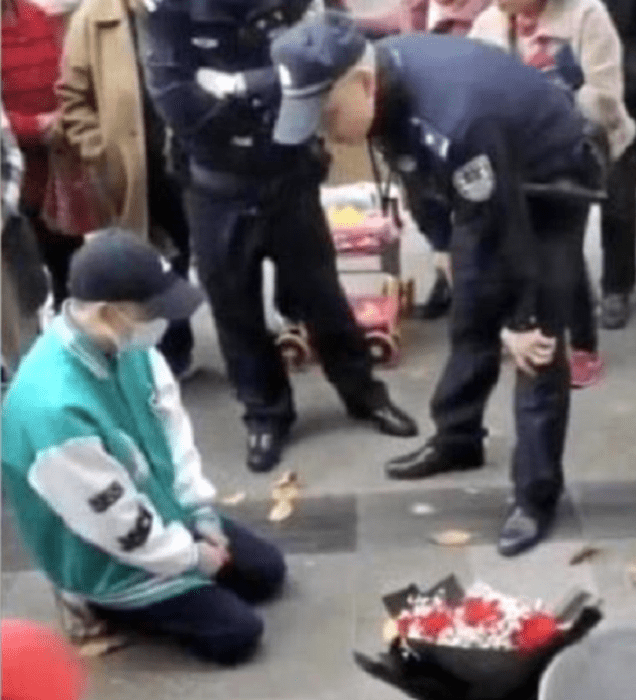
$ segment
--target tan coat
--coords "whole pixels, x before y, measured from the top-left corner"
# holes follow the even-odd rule
[[[84,0],[72,17],[66,38],[60,79],[56,88],[61,101],[62,125],[67,141],[78,150],[81,158],[90,163],[95,163],[113,205],[117,224],[148,238],[147,178],[142,95],[133,39],[129,25],[124,0]]]
[[[627,111],[624,102],[623,55],[621,42],[608,12],[602,0],[549,0],[541,15],[534,36],[520,40],[520,47],[538,37],[547,37],[569,43],[583,70],[585,83],[578,93],[579,106],[586,117],[604,127],[608,135],[613,159],[618,158],[633,140],[636,133],[636,126]],[[509,17],[494,3],[476,19],[469,36],[509,49],[508,35]]]

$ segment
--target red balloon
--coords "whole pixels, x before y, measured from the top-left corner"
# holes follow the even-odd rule
[[[87,671],[83,662],[71,645],[61,636],[43,624],[21,620],[3,620],[1,624],[2,690],[2,700],[80,700],[87,687]]]

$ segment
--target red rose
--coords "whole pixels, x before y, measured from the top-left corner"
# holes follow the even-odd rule
[[[412,622],[413,622],[413,618],[411,615],[407,615],[398,619],[397,624],[398,635],[402,638],[408,637],[408,633]]]
[[[544,613],[536,613],[522,621],[521,629],[514,635],[513,642],[517,648],[523,651],[533,651],[544,647],[553,642],[560,632],[556,620],[551,616]]]
[[[480,598],[469,598],[464,601],[463,607],[464,609],[463,617],[466,624],[475,627],[482,625],[485,627],[491,627],[504,617],[497,601],[486,601]]]
[[[437,638],[443,631],[452,625],[452,618],[450,614],[443,610],[438,610],[432,612],[425,616],[416,616],[417,627],[420,634],[425,637]]]

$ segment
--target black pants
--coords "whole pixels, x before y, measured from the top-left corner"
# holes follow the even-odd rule
[[[265,323],[262,295],[262,260],[270,257],[277,269],[278,296],[284,305],[283,313],[305,323],[322,362],[325,373],[347,405],[354,408],[369,407],[385,400],[385,386],[372,378],[371,362],[363,335],[357,325],[338,279],[334,247],[320,203],[318,186],[295,181],[291,178],[270,189],[267,197],[220,198],[206,188],[193,188],[190,211],[192,216],[191,229],[202,283],[209,295],[230,379],[246,409],[245,422],[290,423],[295,416],[288,377],[283,362]]]
[[[601,285],[604,294],[621,293],[628,294],[633,290],[636,279],[636,143],[630,146],[616,163],[610,175],[608,186],[608,199],[602,207],[602,220],[601,225],[603,253],[603,272]]]
[[[74,254],[83,244],[83,237],[65,235],[51,231],[42,220],[37,209],[25,206],[24,212],[36,234],[42,259],[51,276],[51,289],[53,296],[55,310],[59,311],[63,302],[69,295],[68,286],[71,259]]]
[[[580,350],[593,353],[598,352],[598,331],[595,310],[594,297],[591,280],[584,259],[580,266],[580,273],[575,292],[572,319],[570,323],[570,343],[573,350]]]
[[[570,317],[573,291],[578,276],[587,207],[534,200],[529,203],[534,228],[539,238],[541,280],[538,293],[538,318],[543,332],[559,339],[558,350],[553,364],[542,370],[533,379],[517,371],[514,406],[517,438],[513,459],[513,478],[518,502],[536,508],[547,507],[557,500],[563,484],[562,461],[569,406],[569,370],[565,352],[563,336]],[[453,283],[454,294],[451,327],[451,353],[433,398],[431,407],[439,442],[476,442],[485,436],[483,424],[486,403],[499,377],[501,358],[500,331],[514,308],[517,288],[506,272],[507,267],[497,231],[478,236],[469,223],[454,228],[452,245]]]
[[[151,226],[159,226],[167,233],[178,252],[173,261],[173,269],[184,278],[188,277],[190,257],[189,227],[184,205],[182,190],[177,181],[167,173],[165,160],[157,154],[153,154],[148,163],[148,197],[150,222]],[[189,320],[171,322],[159,346],[173,372],[177,375],[188,367],[191,361],[194,344],[194,337]]]
[[[285,565],[281,554],[274,546],[260,539],[246,529],[229,520],[223,519],[224,530],[229,539],[232,564],[218,573],[213,583],[160,603],[133,610],[115,610],[94,606],[98,615],[123,627],[136,629],[140,631],[168,635],[183,644],[203,660],[232,664],[243,660],[255,650],[263,631],[263,623],[249,604],[264,601],[279,592],[285,576]]]

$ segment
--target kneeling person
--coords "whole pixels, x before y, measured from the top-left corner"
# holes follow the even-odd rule
[[[264,626],[249,605],[277,593],[286,571],[280,552],[235,523],[219,516],[213,505],[215,489],[202,473],[200,456],[194,444],[190,421],[181,403],[178,385],[161,355],[153,349],[169,321],[189,318],[204,299],[202,293],[170,270],[152,249],[122,231],[102,231],[78,252],[71,263],[70,298],[57,319],[26,356],[6,398],[2,414],[2,478],[23,537],[36,562],[59,592],[84,600],[103,619],[175,637],[203,659],[231,664],[247,657],[256,647]]]

